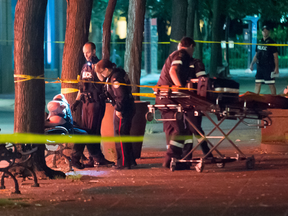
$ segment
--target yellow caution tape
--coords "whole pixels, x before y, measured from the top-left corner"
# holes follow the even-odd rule
[[[156,95],[152,93],[132,93],[133,96],[137,96],[148,97],[156,98]]]
[[[237,42],[231,41],[227,42],[221,41],[212,41],[198,40],[194,40],[195,42],[200,43],[225,43],[229,44],[230,43],[238,45],[262,45],[264,44],[255,43],[249,43]],[[181,41],[170,38],[170,41],[168,42],[156,42],[159,44],[170,44],[171,42],[175,43],[179,43]],[[64,41],[45,41],[45,43],[51,43],[62,44],[66,42]],[[265,44],[267,46],[288,46],[288,44]],[[110,44],[124,44],[127,42],[110,42]],[[0,40],[0,42],[14,42],[14,40]],[[144,44],[151,44],[154,42],[141,42]],[[102,42],[95,42],[95,44],[102,44]]]
[[[78,92],[78,89],[74,88],[61,88],[61,92],[62,94],[66,94]]]
[[[144,136],[127,136],[107,137],[92,135],[52,135],[37,134],[25,133],[16,133],[12,134],[1,134],[0,137],[0,143],[26,144],[52,144],[50,145],[61,143],[83,143],[83,144],[107,142],[143,142],[144,138]],[[184,140],[191,139],[191,136],[177,136],[178,141],[179,140]]]
[[[0,143],[4,143],[25,144],[31,144],[29,143],[38,144],[47,144],[68,143],[91,143],[110,142],[139,142],[143,141],[143,136],[132,136],[110,137],[104,137],[93,135],[49,135],[25,133],[16,133],[12,134],[1,134],[0,137]]]

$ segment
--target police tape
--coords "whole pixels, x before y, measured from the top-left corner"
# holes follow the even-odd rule
[[[72,134],[64,135],[50,135],[42,134],[22,133],[16,133],[12,134],[0,134],[0,144],[10,143],[17,144],[48,144],[52,145],[62,143],[69,143],[90,144],[97,143],[118,142],[131,142],[129,143],[144,142],[144,136],[119,136],[113,137],[107,136],[85,135],[70,135]],[[186,140],[191,139],[191,136],[177,136],[177,140],[182,141]],[[152,137],[145,137],[146,141],[152,142],[156,139]]]
[[[253,43],[245,43],[241,42],[227,41],[229,42],[225,41],[209,41],[197,40],[193,40],[197,43],[201,43],[216,44],[214,43],[221,44],[226,44],[243,45],[257,45],[264,46],[262,45],[269,46],[275,46],[279,47],[283,46],[284,47],[288,46],[288,44],[269,44]],[[180,43],[180,41],[178,40],[170,39],[170,42],[176,43]]]
[[[231,44],[240,45],[264,45],[260,43],[246,43],[242,42],[228,41],[213,41],[197,40],[193,40],[197,43],[205,43],[209,44],[216,43],[222,44],[221,43]],[[177,40],[170,38],[170,41],[168,42],[142,42],[142,44],[151,44],[155,43],[160,44],[170,44],[171,42],[175,43],[179,43],[180,41],[181,40]],[[61,44],[65,44],[65,41],[44,41],[44,43],[50,43]],[[285,47],[288,46],[288,44],[265,44],[265,46],[277,46],[281,47],[281,46]],[[110,42],[110,44],[124,44],[127,42]],[[0,40],[0,42],[12,42],[13,44],[14,40]],[[102,44],[102,42],[95,42],[95,44]]]
[[[72,83],[76,84],[80,82],[87,83],[103,84],[108,85],[113,85],[115,84],[109,82],[93,81],[89,81],[81,80],[81,82],[78,78],[75,80],[65,80],[58,78],[45,78],[44,75],[35,76],[19,74],[15,74],[14,77],[16,78],[20,78],[23,80],[16,80],[13,82],[21,82],[28,81],[34,79],[46,79],[55,80],[53,81],[47,81],[44,83]],[[133,87],[146,88],[154,89],[160,89],[164,88],[168,90],[169,89],[173,90],[171,91],[186,90],[192,91],[196,91],[198,90],[194,88],[180,87],[174,86],[170,87],[168,86],[162,87],[164,86],[159,86],[139,85],[135,84],[117,83],[117,85],[129,86]],[[61,93],[65,94],[74,93],[78,91],[78,89],[74,88],[61,88]],[[155,98],[156,96],[152,93],[131,93],[135,96],[151,97]],[[207,90],[207,92],[221,93],[221,91]]]
[[[26,144],[47,144],[68,143],[90,143],[111,142],[142,142],[143,140],[143,136],[135,136],[107,137],[92,135],[48,135],[42,134],[20,133],[15,133],[13,134],[1,134],[0,137],[0,143],[5,143]]]

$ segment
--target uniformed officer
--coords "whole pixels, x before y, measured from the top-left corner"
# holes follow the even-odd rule
[[[188,37],[183,37],[178,46],[178,50],[169,55],[162,69],[157,85],[181,86],[185,87],[187,82],[191,77],[191,68],[190,70],[191,61],[193,62],[192,56],[194,51],[195,44],[194,40]],[[167,150],[163,166],[169,168],[170,166],[170,162],[172,157],[179,159],[188,154],[192,148],[193,144],[192,139],[183,140],[182,136],[190,134],[191,136],[191,131],[188,129],[187,124],[190,125],[184,120],[179,120],[175,121],[164,121],[163,124],[167,142]],[[175,111],[167,109],[168,110],[160,110],[163,119],[174,119]],[[173,100],[169,99],[161,99],[158,97],[156,97],[156,104],[174,104]],[[176,165],[176,169],[190,169],[190,163],[181,163]],[[201,128],[201,122],[199,119],[195,118],[200,122],[196,124]],[[202,72],[201,68],[199,67],[198,75],[200,75]],[[191,116],[191,117],[195,124],[194,115]],[[192,155],[190,155],[185,159],[191,159]]]
[[[129,85],[130,83],[128,76],[124,70],[115,66],[117,65],[106,59],[104,59],[99,61],[96,65],[96,72],[102,75],[103,79],[101,79],[107,83],[111,83],[111,85],[107,84],[104,87],[107,95],[115,109],[114,114],[114,132],[115,136],[126,136],[130,135],[130,131],[133,117],[135,113],[135,108],[134,99],[131,92],[131,87],[126,85],[120,85],[124,83]],[[117,142],[115,143],[117,155],[117,164],[116,169],[129,169],[136,164],[131,142]]]
[[[255,78],[255,93],[259,95],[261,88],[261,83],[268,84],[272,95],[276,95],[275,80],[275,75],[279,74],[279,69],[278,54],[277,47],[275,46],[268,46],[264,44],[275,44],[276,42],[272,39],[270,37],[270,29],[268,26],[264,25],[262,28],[262,33],[263,37],[259,43],[262,45],[257,45],[256,49],[256,53],[250,65],[250,69],[253,70],[253,65],[256,61],[257,65],[257,72]]]
[[[83,47],[83,53],[87,61],[82,68],[80,78],[80,82],[78,94],[75,103],[71,106],[71,110],[75,111],[77,106],[82,102],[82,126],[89,134],[96,135],[101,135],[100,131],[102,119],[103,119],[105,111],[105,97],[103,94],[103,84],[95,83],[100,81],[97,75],[93,69],[93,67],[99,60],[96,55],[96,47],[94,43],[88,42]],[[84,166],[89,167],[93,167],[95,163],[95,165],[114,165],[114,162],[106,160],[102,152],[100,147],[100,143],[95,143],[93,144],[87,144],[87,148],[89,152],[89,162]],[[72,157],[72,166],[74,160],[78,163],[84,151],[85,145],[81,144],[75,144],[73,148]]]

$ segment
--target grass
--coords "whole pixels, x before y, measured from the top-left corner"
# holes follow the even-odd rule
[[[30,204],[23,202],[15,202],[15,200],[7,199],[0,199],[0,207],[4,207],[4,208],[8,207],[12,208],[19,207],[27,207],[31,206]]]

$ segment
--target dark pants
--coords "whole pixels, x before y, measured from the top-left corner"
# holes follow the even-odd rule
[[[131,142],[125,142],[119,141],[121,142],[115,142],[116,149],[117,155],[117,166],[129,167],[133,164],[135,164],[135,159]],[[128,112],[124,114],[122,119],[118,118],[115,113],[117,112],[115,110],[114,112],[114,132],[115,136],[120,136],[118,137],[125,136],[129,136],[132,123],[132,120],[135,113],[135,110],[131,110],[131,112],[127,111]]]
[[[201,112],[197,112],[199,113],[196,115],[194,110],[191,110],[186,113],[187,118],[193,123],[197,130],[195,128],[187,122],[188,127],[191,133],[195,135],[197,139],[202,137],[200,135],[198,132],[196,131],[198,130],[203,136],[205,134],[203,130],[201,125],[202,123],[202,116]],[[204,155],[206,155],[210,150],[210,148],[208,146],[206,141],[203,141],[200,146]],[[208,156],[208,157],[212,157],[213,155],[210,153]],[[192,146],[193,148],[193,145]],[[191,156],[192,158],[192,155]]]
[[[95,135],[101,135],[101,126],[102,120],[104,116],[105,110],[105,104],[98,102],[92,103],[88,103],[88,102],[83,104],[82,109],[82,128],[86,130],[88,134]],[[92,157],[98,161],[99,161],[105,158],[101,150],[101,146],[100,143],[91,143],[91,144],[74,144],[73,150],[72,153],[72,159],[75,160],[79,160],[83,154],[84,149],[86,145],[89,153],[89,156]]]

